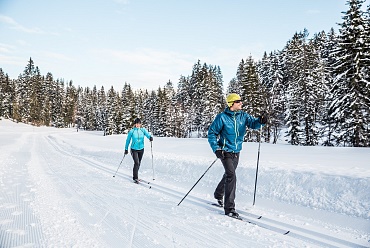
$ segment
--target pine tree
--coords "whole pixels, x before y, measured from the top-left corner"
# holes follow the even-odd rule
[[[240,75],[240,79],[244,81],[240,81],[242,91],[240,95],[243,100],[243,110],[248,113],[252,115],[258,115],[262,113],[266,108],[266,97],[267,97],[265,89],[259,81],[259,77],[257,71],[257,66],[252,57],[250,56],[243,62],[239,63],[245,67],[239,69]],[[246,135],[245,139],[249,141],[257,141],[258,137],[259,137],[257,133],[259,131],[248,129]]]
[[[156,99],[156,95],[154,91],[151,91],[150,95],[149,92],[146,90],[143,94],[143,116],[145,120],[145,124],[148,131],[152,133],[154,135],[156,135],[156,131],[155,129],[156,125],[155,124],[156,122],[154,114],[155,103]]]
[[[302,90],[305,83],[305,71],[306,73],[305,63],[303,55],[304,45],[304,40],[307,34],[305,33],[295,33],[292,39],[287,45],[285,53],[286,58],[286,71],[290,74],[286,75],[287,81],[287,108],[286,117],[288,129],[288,135],[291,137],[289,142],[293,145],[298,145],[303,144],[304,136],[304,131],[301,125],[302,116],[301,107],[304,91]]]
[[[66,89],[66,94],[64,98],[64,105],[63,103],[64,108],[63,113],[64,111],[64,125],[67,127],[71,127],[75,122],[75,117],[77,105],[77,91],[75,87],[74,88],[73,83],[74,82],[70,81]]]
[[[216,115],[224,110],[225,104],[225,100],[223,92],[223,83],[221,70],[219,66],[210,66],[208,74],[206,80],[206,91],[204,99],[203,124],[203,129],[204,137],[207,135],[208,129]]]
[[[103,132],[107,135],[113,135],[116,129],[115,116],[116,112],[117,98],[116,96],[117,94],[112,86],[107,93],[107,121],[106,130]]]
[[[22,74],[19,75],[16,84],[16,97],[15,101],[17,105],[17,121],[28,123],[31,119],[31,109],[30,111],[31,104],[32,82],[32,78],[35,74],[35,67],[32,58],[30,58],[30,59]]]
[[[165,100],[164,104],[165,112],[166,113],[164,123],[165,121],[165,128],[166,128],[165,132],[165,136],[168,137],[173,137],[175,136],[176,128],[178,128],[174,125],[176,124],[175,113],[174,98],[176,93],[175,92],[173,85],[173,83],[169,80],[164,87],[164,94]]]
[[[333,51],[337,50],[337,36],[333,28],[326,34],[326,39],[321,50],[322,51],[321,56],[324,66],[324,73],[326,88],[327,89],[323,97],[323,101],[325,106],[321,114],[321,118],[319,121],[322,126],[320,131],[320,135],[322,140],[322,144],[326,146],[332,146],[334,145],[332,136],[335,132],[335,119],[332,117],[329,106],[333,100],[333,96],[330,90],[333,86],[335,77],[334,69],[338,59],[334,56]]]
[[[122,91],[121,98],[122,114],[122,130],[126,130],[123,132],[126,132],[130,130],[134,121],[135,117],[140,117],[135,114],[135,96],[130,84],[126,83],[125,83],[123,88]]]
[[[15,95],[15,91],[14,87],[15,87],[13,80],[10,80],[8,75],[3,72],[2,68],[0,68],[0,117],[3,117],[8,119],[13,117],[13,103]]]
[[[350,145],[357,147],[367,145],[368,129],[367,131],[368,113],[370,106],[369,86],[368,77],[368,56],[365,42],[368,38],[364,29],[366,25],[363,12],[361,10],[363,0],[350,0],[346,2],[350,9],[344,13],[343,20],[339,33],[338,44],[338,48],[334,53],[338,60],[335,65],[335,80],[332,88],[332,92],[334,99],[330,106],[331,118],[335,119],[336,136],[337,144],[341,143],[345,146]]]
[[[226,91],[226,95],[233,93],[241,92],[240,85],[238,82],[237,77],[236,79],[235,77],[231,79],[229,83]]]
[[[30,99],[29,105],[30,103],[30,117],[29,121],[33,124],[38,126],[42,124],[41,117],[40,119],[40,114],[42,110],[43,103],[43,99],[44,95],[42,90],[42,84],[43,80],[38,67],[36,66],[34,71],[34,75],[31,76],[30,80],[31,84]]]
[[[265,52],[263,59],[257,65],[257,69],[260,82],[265,91],[263,92],[265,96],[264,99],[266,100],[264,112],[269,116],[269,121],[267,125],[263,128],[264,137],[266,142],[270,142],[271,136],[273,134],[273,143],[276,143],[279,135],[282,122],[281,122],[283,110],[282,103],[285,101],[281,101],[282,97],[284,93],[281,88],[282,84],[280,66],[277,53],[270,53],[268,56]]]
[[[52,120],[51,116],[52,112],[52,92],[53,86],[55,83],[52,75],[49,71],[43,80],[43,84],[42,84],[44,95],[43,102],[43,106],[41,114],[41,118],[44,125],[49,126],[51,125],[51,120]]]
[[[103,86],[102,86],[98,93],[97,104],[97,118],[98,130],[102,130],[104,136],[106,135],[105,130],[106,132],[107,120],[107,115],[106,96],[105,91]]]

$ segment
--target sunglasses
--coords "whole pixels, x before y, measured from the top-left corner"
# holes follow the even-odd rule
[[[241,103],[243,101],[241,100],[235,100],[234,103]]]

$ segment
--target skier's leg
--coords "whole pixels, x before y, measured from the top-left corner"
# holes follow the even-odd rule
[[[137,179],[138,177],[138,172],[140,168],[142,158],[144,153],[144,149],[140,150],[137,151],[138,156],[138,160],[137,173],[136,171],[137,175]]]
[[[239,154],[231,153],[225,153],[225,158],[222,162],[225,169],[226,178],[225,181],[225,197],[224,204],[225,214],[236,211],[235,210],[235,203],[236,181],[236,175],[235,171],[237,167],[239,158]]]
[[[140,164],[138,151],[136,150],[131,149],[131,154],[133,158],[134,162],[133,173],[133,180],[139,179],[138,178],[138,172]]]
[[[222,178],[216,188],[214,194],[214,198],[218,200],[223,200],[224,192],[225,194],[225,186],[226,174],[224,174]]]

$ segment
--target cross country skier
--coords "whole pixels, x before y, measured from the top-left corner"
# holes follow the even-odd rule
[[[221,180],[215,190],[214,195],[220,205],[224,207],[225,215],[235,218],[239,218],[239,214],[235,210],[236,173],[235,171],[239,161],[239,152],[241,151],[245,133],[247,128],[258,129],[262,126],[267,123],[267,116],[264,114],[256,118],[241,110],[242,108],[242,100],[238,94],[233,93],[228,95],[226,99],[228,107],[221,113],[216,116],[208,131],[208,141],[213,151],[223,164],[225,172]]]
[[[138,170],[139,172],[140,165],[144,152],[144,136],[146,136],[152,143],[153,139],[153,138],[148,132],[145,128],[141,127],[141,121],[138,117],[134,121],[134,126],[129,132],[127,136],[125,147],[125,155],[128,154],[128,148],[131,141],[131,154],[133,158],[134,162],[133,173],[133,179],[135,183],[139,183],[138,174]]]

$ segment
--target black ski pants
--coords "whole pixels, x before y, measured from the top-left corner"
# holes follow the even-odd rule
[[[140,166],[142,158],[144,153],[144,149],[138,150],[131,149],[131,154],[133,158],[134,162],[133,173],[133,180],[138,179],[138,173]]]
[[[224,205],[225,215],[235,210],[235,203],[236,181],[236,170],[239,160],[239,153],[234,153],[224,152],[224,159],[220,159],[223,165],[225,170],[225,172],[214,193],[214,197],[217,199],[224,199]]]

